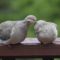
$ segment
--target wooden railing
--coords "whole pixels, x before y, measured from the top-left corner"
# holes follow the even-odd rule
[[[15,60],[15,58],[31,58],[42,57],[43,59],[44,60],[54,60],[54,57],[60,57],[60,45],[51,44],[47,45],[40,45],[39,43],[36,45],[27,45],[17,44],[12,46],[12,48],[10,48],[7,46],[0,46],[0,58],[2,58],[4,60]]]

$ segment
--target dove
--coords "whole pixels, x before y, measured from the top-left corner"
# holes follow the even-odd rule
[[[16,21],[16,22],[12,28],[10,34],[9,33],[9,38],[3,41],[0,42],[5,45],[11,44],[15,44],[19,43],[24,40],[27,35],[27,32],[30,25],[35,23],[36,21],[36,17],[32,15],[28,15],[24,20],[20,21]],[[0,38],[0,40],[1,40],[1,39]]]
[[[47,44],[51,43],[56,39],[58,35],[57,28],[57,24],[56,24],[52,22],[47,22],[43,20],[38,20],[35,25],[34,27],[36,34],[37,37],[39,41],[43,44]]]

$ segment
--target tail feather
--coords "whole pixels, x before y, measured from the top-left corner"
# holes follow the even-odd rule
[[[0,39],[0,46],[7,45],[8,45],[8,40],[4,41]]]

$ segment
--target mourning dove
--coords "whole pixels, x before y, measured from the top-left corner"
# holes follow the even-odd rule
[[[38,20],[40,21],[37,21],[34,27],[38,40],[42,43],[45,44],[51,43],[57,38],[58,34],[57,29],[57,25],[56,24],[51,22],[47,22],[43,20]]]
[[[3,45],[14,44],[19,43],[24,40],[27,35],[27,30],[28,32],[29,25],[34,24],[36,21],[36,17],[32,15],[27,16],[24,20],[20,21],[16,21],[14,24],[12,30],[11,28],[11,33],[9,34],[9,38],[4,41],[1,41],[0,43],[5,44]]]

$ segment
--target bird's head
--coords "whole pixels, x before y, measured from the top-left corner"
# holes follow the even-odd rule
[[[33,15],[28,15],[25,19],[26,21],[32,24],[35,23],[37,18]]]
[[[45,25],[46,23],[46,21],[44,20],[38,20],[36,24],[41,25]]]
[[[38,20],[35,25],[34,28],[36,31],[40,31],[41,28],[45,25],[46,25],[46,21],[42,20]]]

